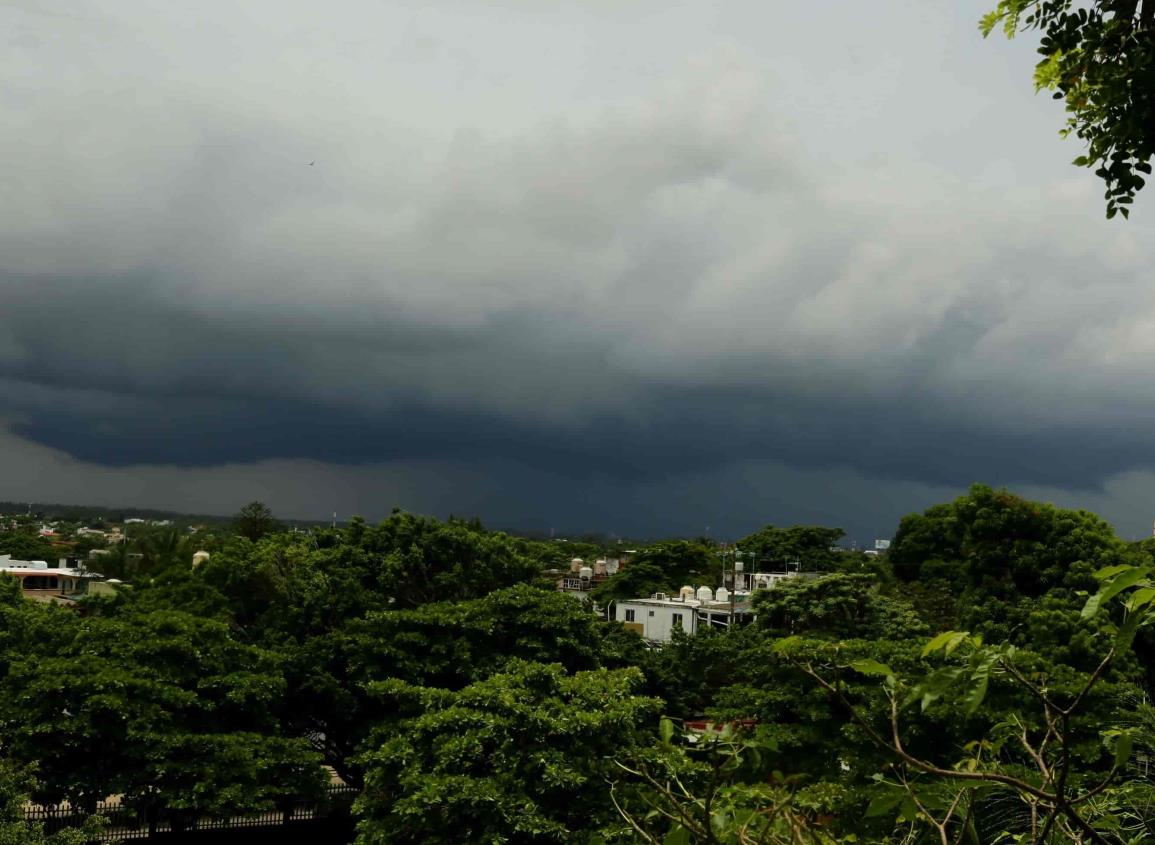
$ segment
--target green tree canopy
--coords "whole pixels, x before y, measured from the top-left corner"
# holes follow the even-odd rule
[[[282,736],[274,714],[285,693],[285,682],[274,655],[233,641],[225,624],[170,610],[113,619],[76,619],[54,644],[11,657],[7,673],[0,681],[0,742],[14,758],[37,766],[38,793],[51,801],[67,797],[87,807],[109,795],[122,794],[132,803],[160,803],[192,813],[227,813],[267,807],[279,796],[315,794],[320,786],[320,762],[303,741]]]
[[[783,568],[787,564],[799,562],[804,570],[817,570],[828,571],[837,567],[839,553],[831,550],[845,533],[842,529],[814,526],[797,525],[783,528],[767,525],[758,531],[742,539],[736,544],[739,549],[755,553],[759,567]]]
[[[414,714],[366,755],[366,789],[357,804],[361,817],[358,842],[424,845],[463,842],[569,843],[586,841],[613,817],[603,793],[607,777],[614,772],[612,758],[651,740],[660,703],[635,694],[643,679],[638,669],[598,670],[568,675],[560,666],[514,661],[504,671],[456,692],[414,686],[395,681],[377,685],[376,690],[397,709]]]
[[[257,541],[266,535],[277,530],[279,526],[273,515],[272,511],[263,503],[259,501],[254,501],[242,507],[233,520],[233,527],[235,532],[253,541]]]

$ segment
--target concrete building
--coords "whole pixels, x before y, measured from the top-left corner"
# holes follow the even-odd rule
[[[707,627],[722,629],[746,624],[754,619],[751,602],[754,591],[773,588],[783,580],[795,578],[813,579],[821,577],[822,573],[795,570],[747,573],[739,570],[724,572],[725,585],[738,583],[737,591],[722,585],[716,592],[705,586],[695,589],[689,586],[682,587],[677,596],[658,593],[650,597],[615,602],[612,618],[652,643],[670,642],[678,628],[692,636]]]
[[[88,592],[91,584],[103,576],[68,565],[67,559],[60,560],[58,567],[50,567],[46,561],[37,560],[33,561],[15,560],[7,553],[0,556],[0,574],[18,578],[25,597],[40,601],[70,604]]]
[[[732,625],[743,625],[752,619],[749,593],[733,595],[724,586],[715,593],[708,587],[693,588],[685,585],[676,596],[659,593],[650,597],[615,602],[613,618],[648,641],[658,643],[669,642],[679,629],[688,635],[694,635],[705,628],[727,629]]]

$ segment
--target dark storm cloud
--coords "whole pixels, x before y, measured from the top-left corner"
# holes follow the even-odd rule
[[[553,12],[472,4],[349,4],[321,22],[295,3],[154,11],[87,4],[47,28],[35,7],[8,9],[0,152],[7,162],[0,213],[0,386],[10,465],[71,470],[128,498],[163,493],[205,511],[229,484],[283,496],[288,508],[363,507],[379,484],[401,503],[525,518],[566,510],[594,522],[636,507],[635,529],[707,512],[720,484],[749,491],[797,518],[820,519],[826,502],[849,507],[873,481],[888,488],[878,519],[978,479],[1060,491],[1097,491],[1155,463],[1151,426],[1155,313],[1150,224],[1104,227],[1091,184],[1063,169],[1069,150],[1009,159],[992,127],[1022,121],[1049,143],[1054,114],[991,103],[983,91],[1006,91],[1007,74],[945,13],[897,0],[868,13],[849,3],[835,22],[772,12],[743,1],[669,11],[647,2]],[[857,50],[866,16],[877,32],[901,31],[893,59],[864,64]],[[609,483],[619,507],[573,491]],[[660,10],[668,38],[639,38]],[[730,519],[755,519],[758,505],[742,502]],[[389,45],[361,33],[392,33]]]

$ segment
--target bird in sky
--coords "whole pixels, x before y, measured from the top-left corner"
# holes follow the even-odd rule
[[[309,162],[307,166],[314,166],[315,164],[315,160],[313,160]]]

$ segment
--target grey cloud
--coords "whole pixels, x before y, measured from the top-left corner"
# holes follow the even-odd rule
[[[0,380],[14,433],[87,462],[114,465],[119,484],[154,467],[230,467],[215,479],[248,477],[243,462],[357,482],[373,466],[422,502],[450,502],[458,492],[432,491],[413,472],[466,473],[494,511],[512,511],[512,484],[570,490],[596,478],[654,500],[643,509],[660,511],[662,480],[730,475],[750,466],[879,480],[895,490],[953,490],[978,477],[1082,495],[1151,464],[1152,242],[1149,223],[1104,226],[1092,184],[1067,170],[1047,112],[988,103],[1008,77],[957,32],[951,13],[897,0],[872,9],[896,59],[862,65],[860,9],[847,5],[845,16],[784,15],[761,35],[762,5],[736,2],[671,11],[666,39],[638,40],[656,4],[498,14],[489,3],[353,4],[318,22],[298,4],[158,10],[86,3],[49,26],[41,9],[5,9],[9,48],[0,65],[9,86],[0,105],[4,206],[0,213]],[[1009,158],[992,138],[1011,116],[1044,131],[1038,156]]]

